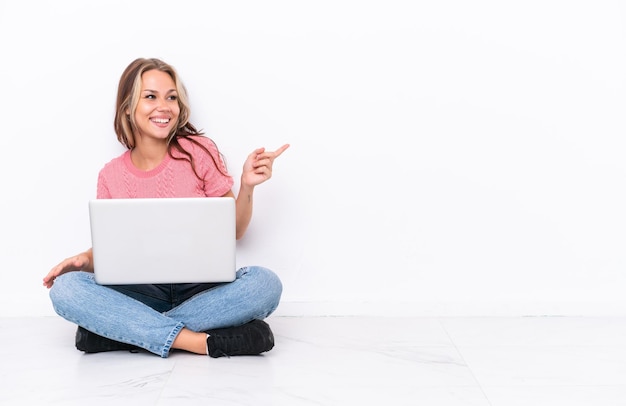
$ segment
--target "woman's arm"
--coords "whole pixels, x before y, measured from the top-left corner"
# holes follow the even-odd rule
[[[255,186],[260,184],[271,178],[272,172],[273,161],[285,151],[290,145],[286,144],[273,152],[267,151],[263,148],[256,149],[249,155],[244,163],[239,192],[236,201],[236,239],[242,238],[246,231],[251,220],[253,208],[253,194]],[[231,190],[223,196],[228,197],[235,197],[233,192]]]
[[[54,280],[59,276],[65,273],[73,271],[80,271],[80,270],[93,273],[93,257],[92,250],[90,247],[88,250],[69,258],[67,258],[51,269],[49,273],[43,278],[43,285],[50,289],[54,283]]]

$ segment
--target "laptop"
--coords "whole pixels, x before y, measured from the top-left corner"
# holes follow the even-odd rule
[[[191,283],[205,283],[228,282],[235,280],[236,268],[235,199],[228,197],[197,198],[157,198],[105,199],[89,200],[89,210],[95,279],[101,285],[128,284]]]

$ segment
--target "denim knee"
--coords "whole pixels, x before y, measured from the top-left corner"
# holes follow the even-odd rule
[[[55,279],[53,284],[49,291],[49,295],[53,303],[60,302],[74,296],[74,297],[82,291],[80,285],[84,284],[89,275],[85,272],[79,271],[65,273],[59,276]]]
[[[74,315],[77,311],[85,306],[85,303],[94,300],[90,298],[88,286],[94,284],[93,274],[81,271],[73,271],[61,275],[56,278],[53,285],[50,289],[49,294],[53,308],[57,314],[73,322],[78,321],[69,315]]]
[[[247,267],[246,272],[255,279],[255,295],[258,301],[259,309],[262,314],[259,314],[259,318],[264,318],[266,317],[275,311],[279,304],[282,293],[283,287],[281,280],[274,272],[269,269],[264,267],[255,266],[253,267]]]

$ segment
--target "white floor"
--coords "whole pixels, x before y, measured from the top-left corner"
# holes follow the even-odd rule
[[[84,355],[73,347],[74,326],[58,317],[0,319],[0,335],[2,339],[0,375],[0,405],[260,405],[449,405],[531,406],[626,405],[626,318],[521,317],[517,318],[376,318],[272,317],[268,320],[276,335],[276,348],[262,356],[214,359],[178,352],[165,359],[146,353],[119,352]]]

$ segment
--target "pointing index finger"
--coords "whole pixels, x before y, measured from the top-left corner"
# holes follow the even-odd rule
[[[285,144],[275,151],[275,158],[281,155],[290,145],[291,144]]]

